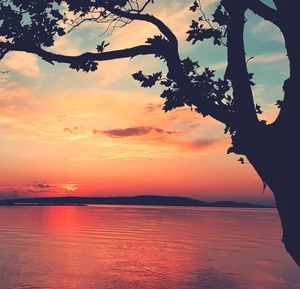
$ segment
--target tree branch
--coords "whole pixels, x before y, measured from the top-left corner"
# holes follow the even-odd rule
[[[142,45],[125,49],[96,53],[87,52],[76,56],[71,56],[54,53],[37,46],[30,45],[23,43],[12,45],[9,50],[23,51],[35,54],[39,56],[46,61],[53,64],[53,62],[66,63],[72,65],[77,69],[76,64],[84,64],[89,62],[104,61],[108,60],[132,57],[140,55],[161,55],[166,59],[169,73],[179,86],[182,93],[190,99],[192,104],[198,108],[203,115],[209,115],[221,122],[231,127],[233,123],[233,114],[229,112],[227,106],[221,103],[217,104],[214,100],[208,98],[192,84],[184,72],[182,66],[178,51],[178,42],[176,37],[170,29],[159,19],[149,14],[142,14],[139,12],[134,13],[115,8],[107,7],[102,7],[110,13],[131,20],[136,20],[148,22],[156,26],[166,38],[162,40],[160,45],[156,44]],[[78,66],[80,70],[82,68]]]
[[[147,0],[144,4],[137,12],[140,13],[144,11],[145,9],[153,0]]]
[[[71,64],[76,62],[97,61],[104,61],[123,58],[134,57],[140,55],[163,54],[167,61],[169,72],[180,87],[183,93],[190,97],[192,104],[200,108],[203,113],[209,115],[215,119],[229,126],[233,126],[233,117],[232,113],[229,113],[226,105],[216,104],[212,101],[204,97],[201,97],[201,92],[191,84],[182,70],[180,59],[177,51],[172,46],[168,48],[166,47],[161,47],[159,51],[157,46],[147,45],[141,45],[135,47],[119,50],[97,53],[86,53],[76,56],[70,56],[53,53],[38,47],[31,48],[29,47],[14,47],[14,51],[23,51],[36,54],[46,61],[52,64],[55,62]]]
[[[279,16],[277,10],[274,9],[268,6],[259,0],[252,0],[248,1],[248,8],[256,14],[268,21],[272,22],[274,24],[279,27],[280,25]]]
[[[104,6],[105,9],[110,12],[121,17],[123,17],[131,20],[135,20],[144,21],[152,24],[156,26],[163,35],[168,39],[170,43],[177,45],[178,45],[178,41],[176,37],[169,27],[166,25],[159,19],[154,16],[149,14],[133,13],[114,8],[106,7]]]
[[[104,52],[100,53],[94,53],[90,52],[84,53],[80,55],[74,56],[70,56],[59,54],[53,53],[45,50],[39,47],[27,47],[23,45],[19,47],[15,45],[12,50],[18,51],[22,51],[35,54],[39,56],[46,61],[52,64],[55,62],[71,64],[80,61],[105,61],[109,60],[133,57],[140,55],[159,54],[158,48],[151,45],[142,45],[124,49]]]
[[[191,104],[192,104],[198,108],[196,109],[204,115],[209,115],[215,119],[230,127],[235,127],[235,121],[233,113],[231,113],[226,105],[221,103],[217,104],[212,100],[205,95],[196,87],[190,81],[186,74],[184,73],[179,55],[178,49],[173,49],[175,48],[171,47],[165,51],[165,57],[167,64],[169,72],[169,77],[173,79],[177,84],[180,89],[181,93],[185,96],[189,98]]]

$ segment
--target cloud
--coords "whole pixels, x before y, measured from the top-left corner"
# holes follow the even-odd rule
[[[116,138],[137,137],[151,134],[152,135],[161,135],[159,136],[168,135],[179,135],[183,133],[176,131],[170,131],[159,128],[153,127],[146,127],[140,126],[142,127],[131,127],[123,129],[100,130],[93,129],[93,134],[100,134],[98,133],[111,137]]]
[[[24,98],[29,96],[32,94],[33,90],[32,88],[28,87],[12,82],[9,82],[4,85],[5,86],[0,87],[0,100],[8,100]]]
[[[261,54],[256,56],[255,55],[253,59],[249,60],[249,64],[253,63],[258,64],[272,63],[275,62],[286,61],[288,56],[283,53],[271,53],[269,54]]]
[[[60,37],[55,41],[55,45],[52,47],[51,47],[50,51],[57,53],[62,53],[66,55],[77,55],[82,53],[83,51],[82,52],[79,48],[82,42],[82,40],[77,37],[71,37],[73,38],[68,37],[64,36],[66,37]]]
[[[146,113],[150,113],[158,111],[161,111],[163,106],[162,104],[158,104],[148,103],[145,107]]]
[[[193,154],[199,152],[201,153],[209,151],[226,151],[226,147],[227,143],[224,139],[212,138],[200,138],[202,139],[182,140],[175,141],[169,145],[172,145],[181,151],[189,152]]]
[[[7,186],[0,186],[0,199],[9,198],[30,197],[34,197],[39,196],[42,194],[48,193],[50,195],[60,195],[66,193],[73,192],[77,191],[78,187],[78,183],[71,182],[61,183],[34,182],[32,184],[22,185],[17,186],[13,187]]]
[[[276,26],[265,20],[262,20],[255,24],[251,30],[251,32],[254,36],[258,37],[264,41],[266,41],[284,43],[284,40],[282,34]]]
[[[226,147],[227,143],[223,138],[214,137],[192,138],[187,132],[175,130],[167,130],[155,127],[142,126],[138,127],[130,127],[122,129],[98,130],[94,129],[92,134],[96,135],[100,134],[115,139],[123,139],[118,144],[122,146],[122,154],[120,151],[118,156],[113,158],[123,158],[124,150],[128,149],[128,143],[126,143],[124,139],[135,138],[134,144],[130,143],[135,146],[134,153],[130,152],[131,158],[138,158],[145,154],[147,158],[150,151],[155,152],[151,154],[159,156],[163,155],[165,156],[181,153],[190,153],[194,154],[199,152],[202,153],[209,150],[220,150],[225,151],[224,147]],[[161,150],[161,152],[157,154],[157,149]],[[128,154],[125,153],[125,157],[128,158]]]
[[[23,191],[19,190],[18,189],[6,186],[0,186],[0,199],[15,198],[19,198],[17,197],[23,196]]]
[[[69,183],[57,184],[56,185],[57,187],[62,190],[66,192],[74,192],[78,190],[78,183],[77,183],[67,182]]]
[[[271,53],[267,54],[264,54],[254,55],[253,58],[249,59],[248,63],[249,65],[254,64],[261,64],[274,63],[283,61],[287,61],[287,55],[283,53]],[[227,62],[223,61],[225,62],[221,62],[209,65],[215,70],[225,70],[227,66]]]
[[[37,57],[34,55],[28,53],[20,52],[11,52],[4,58],[3,63],[8,70],[13,70],[25,76],[29,77],[36,78],[40,76],[40,70],[37,61]]]
[[[72,127],[67,127],[63,128],[63,131],[65,135],[64,139],[68,139],[70,141],[75,141],[85,139],[91,137],[90,128],[89,131],[86,127],[80,126],[74,126]]]
[[[71,133],[72,135],[73,132],[71,128],[65,128],[62,130],[66,133]]]
[[[51,186],[51,185],[44,183],[39,183],[32,185],[32,187],[40,189],[50,188]]]
[[[42,182],[38,182],[36,183],[30,184],[25,187],[24,190],[25,192],[30,193],[36,194],[52,192],[55,188],[51,185],[47,183]]]
[[[203,148],[208,147],[212,145],[217,143],[219,141],[215,139],[196,139],[198,140],[194,140],[191,144],[192,147],[199,148]]]
[[[57,116],[57,120],[58,122],[62,122],[66,120],[68,117],[68,115],[66,114],[60,114],[58,115]]]
[[[31,193],[43,193],[50,192],[55,194],[65,192],[73,192],[77,190],[78,188],[78,183],[69,182],[65,183],[53,183],[40,182],[29,185],[27,191]]]
[[[1,124],[0,128],[6,129],[10,129],[14,127],[13,126],[9,124]]]
[[[52,186],[45,183],[34,183],[32,184],[26,185],[12,186],[14,187],[5,186],[1,186],[0,189],[0,199],[9,198],[29,197],[32,196],[39,196],[40,194],[52,192],[53,189]]]

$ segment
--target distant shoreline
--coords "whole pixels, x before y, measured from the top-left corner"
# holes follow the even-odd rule
[[[0,200],[0,206],[76,206],[99,205],[130,205],[153,206],[172,206],[207,207],[218,207],[241,208],[275,208],[270,206],[248,203],[229,201],[206,202],[191,198],[185,197],[164,196],[144,195],[140,196],[126,197],[55,197],[11,199]]]

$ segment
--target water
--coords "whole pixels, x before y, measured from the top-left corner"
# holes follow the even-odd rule
[[[281,236],[279,222],[275,209],[230,209],[214,208],[107,206],[67,207],[40,207],[0,207],[0,289],[73,289],[100,289],[147,288],[151,289],[164,288],[239,289],[300,289],[300,270],[285,252],[280,241]]]

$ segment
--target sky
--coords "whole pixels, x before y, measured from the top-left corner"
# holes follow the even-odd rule
[[[209,117],[204,118],[187,108],[180,108],[167,113],[162,111],[163,99],[159,97],[162,88],[143,89],[130,75],[140,70],[149,73],[166,70],[163,63],[151,56],[143,56],[100,63],[98,71],[90,73],[77,72],[62,64],[51,65],[31,54],[12,51],[0,63],[0,70],[10,72],[0,75],[0,198],[63,196],[112,196],[150,194],[185,196],[208,201],[219,200],[234,200],[270,204],[274,203],[270,190],[263,191],[263,184],[251,165],[238,162],[239,156],[226,154],[230,141],[229,135],[224,135],[224,126]],[[260,118],[271,122],[279,112],[274,103],[282,97],[282,83],[288,76],[288,66],[283,40],[279,31],[269,23],[248,11],[245,34],[247,58],[253,57],[249,62],[249,72],[254,72],[254,88],[255,102],[261,105],[264,113]],[[201,67],[208,66],[217,70],[217,75],[222,75],[226,66],[226,49],[212,45],[209,41],[192,45],[185,41],[189,23],[195,15],[189,11],[190,1],[186,0],[168,1],[159,0],[147,10],[164,21],[179,38],[181,56],[198,60]],[[74,55],[87,51],[93,51],[103,40],[102,31],[106,28],[89,22],[58,40],[51,51]],[[145,39],[159,33],[151,24],[134,22],[110,34],[106,41],[110,43],[107,50],[125,48],[144,43]],[[208,15],[216,4],[216,0],[203,0],[202,4]]]

